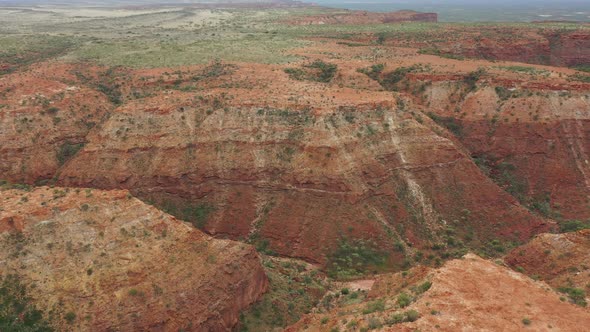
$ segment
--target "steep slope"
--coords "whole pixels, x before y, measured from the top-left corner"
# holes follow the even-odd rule
[[[449,82],[435,84],[426,91],[427,102],[432,112],[455,121],[461,126],[460,140],[483,169],[493,178],[522,202],[548,217],[583,218],[590,216],[588,201],[590,195],[589,168],[587,150],[590,141],[586,134],[590,128],[588,100],[584,90],[578,91],[569,87],[567,94],[560,90],[536,89],[517,82],[484,84],[458,101],[452,101],[457,91],[448,87]]]
[[[153,98],[121,107],[87,137],[89,143],[61,170],[59,184],[67,186],[129,189],[135,194],[185,218],[209,233],[260,242],[276,253],[325,263],[339,243],[361,239],[376,241],[375,249],[391,252],[396,242],[399,254],[392,260],[401,263],[399,256],[409,245],[428,250],[434,244],[453,250],[462,246],[461,241],[473,241],[470,246],[482,245],[493,239],[522,240],[550,226],[541,219],[535,217],[483,175],[473,162],[449,140],[436,134],[431,128],[435,124],[422,118],[416,119],[411,113],[373,105],[337,108],[328,113],[290,108],[284,109],[257,107],[216,107],[189,94],[175,93],[173,99]]]
[[[440,24],[434,28],[425,31],[421,30],[417,33],[412,31],[405,31],[397,35],[385,33],[387,43],[392,45],[418,48],[423,53],[455,58],[467,58],[491,60],[510,61],[544,65],[573,67],[578,66],[586,66],[590,61],[590,30],[587,26],[574,24],[565,29],[560,25],[542,24],[517,25],[511,24],[482,24],[477,26],[455,25]]]
[[[48,315],[58,330],[97,331],[128,330],[155,331],[175,331],[182,329],[193,331],[230,330],[237,322],[240,311],[259,298],[267,286],[267,280],[255,250],[247,245],[225,240],[215,240],[186,224],[132,197],[125,191],[105,191],[39,187],[32,191],[6,190],[0,192],[0,274],[14,274],[32,290],[29,295],[35,304]]]
[[[519,269],[523,269],[528,275],[535,276],[545,281],[555,288],[577,288],[583,291],[590,291],[590,230],[583,230],[578,232],[559,234],[540,234],[528,243],[513,250],[505,257],[505,261],[514,268]]]
[[[448,262],[441,268],[434,270],[417,268],[403,274],[380,276],[370,290],[367,299],[360,303],[335,308],[327,312],[308,315],[296,324],[286,330],[290,332],[301,331],[341,331],[366,328],[387,331],[412,331],[416,330],[429,331],[520,331],[529,329],[537,331],[585,331],[590,321],[590,312],[560,300],[559,295],[542,282],[537,282],[523,275],[489,261],[484,260],[472,254],[468,254],[463,258]]]
[[[82,147],[85,142],[85,137],[92,127],[102,120],[109,110],[113,108],[106,95],[81,83],[72,72],[72,66],[61,64],[37,65],[25,72],[20,72],[0,77],[0,159],[0,180],[31,183],[50,179],[55,176],[58,169]]]
[[[422,109],[436,122],[450,131],[486,174],[530,209],[546,217],[563,219],[584,218],[590,216],[590,206],[588,202],[590,196],[589,167],[587,147],[590,143],[586,133],[590,128],[590,107],[587,92],[590,88],[590,84],[561,79],[562,74],[553,73],[546,69],[532,67],[500,66],[486,70],[480,69],[462,74],[433,74],[421,66],[407,66],[377,74],[367,73],[381,82],[385,89],[404,92],[412,95],[413,107]]]

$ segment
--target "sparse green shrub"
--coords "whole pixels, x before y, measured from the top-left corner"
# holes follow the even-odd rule
[[[463,126],[461,122],[457,119],[453,117],[448,117],[440,116],[432,112],[428,112],[427,115],[434,121],[438,124],[444,127],[454,134],[455,136],[459,137],[463,137]]]
[[[53,331],[49,323],[44,317],[43,313],[32,304],[28,294],[28,290],[26,286],[21,283],[19,276],[13,275],[7,275],[5,276],[0,276],[0,331],[47,332]]]
[[[590,72],[590,65],[578,65],[580,66],[575,66],[574,69],[585,72]]]
[[[159,205],[162,210],[183,220],[187,221],[191,223],[197,228],[202,229],[206,225],[208,218],[211,213],[215,211],[215,207],[206,202],[194,204],[187,204],[185,205],[177,204],[171,201],[165,201]]]
[[[387,320],[387,324],[390,325],[398,324],[404,322],[405,318],[405,315],[402,313],[396,313],[392,315],[390,319]]]
[[[370,317],[368,320],[368,329],[371,330],[377,329],[382,327],[383,325],[380,319],[376,317]]]
[[[404,80],[408,74],[420,70],[420,66],[415,65],[410,67],[400,67],[391,72],[384,74],[382,79],[379,82],[385,89],[395,91],[397,90],[397,84]]]
[[[429,290],[432,285],[433,284],[429,281],[425,281],[425,282],[421,284],[416,287],[415,292],[417,295],[422,294]]]
[[[471,91],[475,90],[477,86],[476,85],[480,78],[487,73],[484,68],[479,68],[479,69],[470,73],[465,76],[463,80],[466,85],[467,85],[467,91]]]
[[[587,303],[585,299],[586,295],[584,290],[579,288],[569,287],[562,287],[558,288],[558,290],[563,293],[567,294],[572,302],[573,303],[577,305],[582,307],[586,307]]]
[[[337,65],[324,62],[320,60],[316,60],[310,64],[302,66],[304,68],[287,68],[283,71],[288,74],[290,78],[297,80],[307,80],[325,83],[329,83],[334,77],[337,71]]]
[[[384,310],[385,308],[385,304],[384,300],[380,299],[368,303],[366,307],[363,311],[363,314],[369,314],[375,312],[380,312]]]
[[[528,188],[528,183],[523,179],[519,177],[516,173],[516,167],[512,164],[508,162],[504,161],[497,165],[497,174],[493,174],[496,181],[498,183],[509,193],[522,202],[526,201],[525,193],[527,192]]]
[[[413,300],[411,296],[403,292],[399,294],[397,298],[397,303],[400,308],[404,308],[410,305],[412,301]]]
[[[560,223],[559,224],[559,228],[561,233],[573,232],[585,229],[590,229],[590,221],[569,220],[568,221],[564,221]]]
[[[329,260],[327,265],[328,275],[333,278],[344,279],[362,275],[371,267],[377,267],[382,266],[385,262],[387,257],[387,253],[376,250],[373,243],[360,240],[341,240],[338,247],[329,257]]]
[[[116,105],[120,105],[122,102],[122,94],[120,90],[120,85],[116,84],[104,83],[99,83],[97,86],[97,90],[106,95],[110,102],[111,102]]]
[[[417,53],[422,54],[434,55],[450,59],[457,60],[464,60],[465,58],[464,56],[451,53],[447,53],[443,52],[439,49],[435,48],[423,48],[425,49],[420,49]]]
[[[523,324],[527,326],[531,324],[532,323],[530,319],[528,318],[523,318],[522,321]]]
[[[497,86],[494,88],[497,95],[500,100],[507,100],[513,97],[514,96],[513,92],[504,87],[500,86]]]
[[[52,114],[50,115],[54,115],[58,113],[59,112],[59,108],[55,107],[51,107],[47,109],[47,113]]]
[[[576,74],[572,76],[574,80],[575,80],[586,83],[590,83],[590,75],[589,75]]]
[[[69,323],[67,324],[72,324],[74,323],[76,318],[76,314],[73,312],[69,312],[65,314],[64,319]]]
[[[70,159],[78,153],[80,149],[82,149],[84,145],[84,143],[76,143],[64,142],[59,148],[57,152],[57,157],[58,163],[60,166]]]
[[[385,33],[378,33],[377,36],[376,42],[378,45],[382,45],[384,44],[386,40],[386,36]]]
[[[418,311],[414,310],[410,310],[405,313],[406,320],[409,322],[413,322],[419,319],[420,315]]]
[[[386,65],[382,64],[376,64],[366,68],[361,68],[357,69],[357,72],[362,73],[368,76],[372,79],[375,80],[379,80],[379,76],[383,71]]]
[[[407,312],[401,313],[397,313],[393,314],[390,318],[386,320],[386,324],[391,325],[399,324],[405,322],[413,322],[419,319],[421,314],[417,311],[412,309],[413,310],[408,310]]]

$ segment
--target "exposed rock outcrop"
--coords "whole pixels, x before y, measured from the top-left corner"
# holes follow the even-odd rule
[[[529,275],[538,277],[545,281],[555,288],[566,287],[575,287],[584,290],[588,290],[590,283],[590,230],[583,230],[578,232],[559,234],[542,234],[537,236],[527,244],[516,248],[505,257],[505,261],[514,268],[522,269]]]
[[[258,299],[267,288],[267,280],[256,252],[251,246],[227,240],[215,240],[190,226],[130,196],[127,191],[106,191],[40,187],[30,191],[10,190],[0,191],[0,274],[17,274],[23,283],[30,285],[30,296],[38,307],[48,314],[58,330],[95,331],[132,330],[151,331],[228,331],[237,323],[240,311]]]
[[[119,109],[87,138],[89,142],[61,171],[59,183],[68,186],[128,189],[143,199],[152,200],[166,209],[184,213],[198,226],[213,234],[269,242],[270,248],[279,254],[324,263],[340,241],[358,238],[376,242],[378,247],[390,252],[396,242],[427,249],[436,243],[445,242],[441,229],[455,228],[457,240],[470,238],[474,246],[496,238],[522,240],[549,227],[550,223],[532,215],[481,173],[479,169],[452,141],[435,134],[431,120],[421,123],[409,113],[385,108],[345,108],[326,114],[291,109],[243,108],[209,109],[207,105],[187,99],[181,111],[165,106],[157,109],[131,104]],[[177,93],[175,103],[183,97]]]
[[[343,330],[352,326],[359,328],[380,328],[384,331],[409,331],[420,330],[455,331],[459,330],[480,331],[521,331],[528,328],[537,331],[584,331],[590,322],[590,312],[560,300],[560,295],[550,289],[546,284],[532,280],[526,276],[489,261],[484,260],[472,254],[468,254],[464,258],[447,262],[443,267],[433,270],[417,268],[403,274],[380,276],[369,293],[368,299],[361,303],[336,308],[330,312],[313,314],[306,316],[296,324],[286,330],[290,332]]]

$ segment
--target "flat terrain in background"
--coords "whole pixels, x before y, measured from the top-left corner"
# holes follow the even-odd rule
[[[475,28],[489,28],[576,29],[589,29],[578,24],[558,23],[539,25],[524,23],[509,23],[446,24],[423,23],[352,25],[320,25],[300,26],[283,24],[288,20],[298,16],[339,13],[338,10],[316,7],[281,9],[202,9],[166,7],[130,9],[118,8],[88,8],[0,7],[0,63],[21,64],[49,58],[58,58],[68,61],[92,61],[111,66],[121,65],[135,67],[167,67],[206,63],[216,58],[225,60],[264,63],[286,63],[297,58],[288,50],[310,44],[306,39],[323,36],[324,37],[345,39],[361,33],[366,34],[386,33],[394,37],[414,40],[439,34],[441,39],[458,37],[445,35],[447,29],[457,27],[464,30]]]
[[[542,330],[549,325],[563,331],[583,331],[590,323],[586,295],[590,290],[590,231],[590,198],[590,26],[586,23],[437,23],[435,14],[407,12],[414,22],[377,24],[397,17],[281,2],[266,8],[253,4],[241,8],[149,5],[118,7],[0,6],[0,253],[0,276],[7,265],[23,284],[38,284],[26,300],[49,315],[34,314],[65,330],[197,330],[286,331],[431,330]],[[6,321],[27,324],[21,311]],[[0,316],[5,310],[3,295],[0,291]]]

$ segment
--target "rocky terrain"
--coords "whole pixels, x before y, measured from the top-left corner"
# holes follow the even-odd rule
[[[435,15],[410,12],[377,14],[312,7],[259,9],[128,7],[114,13],[107,9],[15,10],[8,18],[0,7],[0,30],[8,32],[0,43],[0,137],[0,289],[14,289],[21,297],[0,290],[1,304],[20,299],[38,309],[15,310],[16,323],[43,320],[57,330],[247,331],[424,330],[542,330],[581,331],[589,322],[586,294],[590,283],[588,247],[590,180],[589,158],[590,90],[588,27],[575,24],[438,24]],[[32,19],[19,25],[14,21],[25,12]]]
[[[566,66],[571,67],[588,65],[590,58],[590,31],[587,25],[578,24],[579,29],[563,29],[559,27],[554,27],[549,24],[538,23],[524,26],[520,25],[504,26],[462,26],[441,24],[437,29],[421,31],[417,33],[413,31],[404,31],[391,35],[387,31],[380,33],[383,42],[387,44],[404,47],[418,48],[421,53],[460,59],[465,58],[510,61],[556,66]],[[367,34],[358,34],[350,38],[360,41],[376,38]],[[318,24],[318,19],[311,22]]]
[[[553,287],[564,290],[565,294],[570,289],[576,288],[586,292],[590,286],[590,269],[588,265],[590,260],[588,248],[590,245],[590,231],[586,230],[562,234],[540,234],[528,243],[520,247],[514,249],[505,259],[508,264],[516,269],[524,271],[529,275],[545,281]]]
[[[473,243],[486,243],[498,237],[511,240],[524,240],[534,233],[548,229],[550,223],[532,215],[481,173],[469,157],[449,140],[436,134],[431,123],[420,124],[413,116],[386,107],[362,109],[323,114],[311,111],[255,107],[230,107],[213,109],[199,101],[191,102],[192,95],[175,94],[175,106],[155,109],[132,105],[119,109],[87,138],[88,142],[80,152],[60,170],[59,184],[76,187],[127,188],[137,195],[172,210],[195,210],[186,218],[211,234],[267,241],[270,249],[280,254],[324,263],[339,241],[362,239],[375,241],[378,247],[391,249],[395,243],[426,249],[435,244],[446,241],[438,232],[448,227],[455,227],[459,239],[471,234]],[[451,186],[441,179],[453,179],[461,186]],[[454,200],[462,202],[461,206],[445,204]],[[466,219],[477,220],[477,224],[465,224]]]
[[[470,254],[463,258],[451,261],[437,269],[415,269],[400,274],[380,276],[368,292],[367,298],[359,303],[346,299],[353,304],[337,307],[329,311],[306,316],[296,324],[288,328],[287,331],[321,331],[366,329],[388,331],[436,330],[445,331],[469,330],[486,331],[520,331],[528,329],[539,331],[559,330],[564,331],[584,331],[586,325],[590,323],[590,313],[586,310],[560,300],[560,295],[541,282],[536,282],[525,276],[497,264]],[[342,293],[338,296],[349,298],[355,292],[346,294]]]
[[[21,282],[35,290],[29,294],[33,303],[51,318],[55,327],[60,330],[97,331],[130,330],[155,331],[174,331],[185,329],[197,331],[228,330],[237,323],[240,311],[258,299],[266,289],[268,282],[255,250],[248,245],[225,240],[215,240],[186,224],[134,198],[126,191],[109,191],[40,187],[31,191],[7,190],[0,192],[1,209],[0,214],[0,272],[17,275]]]

